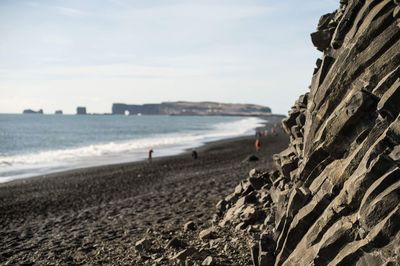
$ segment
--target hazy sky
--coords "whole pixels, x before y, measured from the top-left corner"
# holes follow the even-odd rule
[[[60,108],[66,113],[74,113],[77,105],[87,106],[89,112],[110,112],[112,102],[141,103],[182,100],[199,101],[207,100],[212,101],[264,104],[271,107],[275,113],[286,113],[299,95],[307,91],[315,62],[320,53],[312,46],[309,35],[315,29],[320,16],[337,8],[339,0],[133,0],[73,0],[69,1],[45,0],[41,1],[1,0],[0,5],[0,112],[19,113],[25,108],[42,109],[49,114]]]

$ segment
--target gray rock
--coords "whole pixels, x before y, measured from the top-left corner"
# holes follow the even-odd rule
[[[150,250],[151,246],[152,246],[152,242],[149,240],[145,238],[144,238],[140,240],[135,243],[135,249],[140,252],[144,252]]]
[[[202,230],[199,234],[199,239],[203,241],[205,240],[209,240],[215,238],[216,236],[216,232],[214,228],[212,227],[210,228],[209,228]]]
[[[171,248],[178,249],[183,248],[187,245],[185,243],[177,238],[173,238],[167,243],[166,248],[166,249]]]
[[[196,230],[197,226],[196,225],[193,221],[190,221],[185,224],[184,225],[184,232],[192,231]]]
[[[178,253],[171,258],[174,260],[185,261],[187,258],[192,256],[197,253],[197,250],[194,248],[190,247]]]

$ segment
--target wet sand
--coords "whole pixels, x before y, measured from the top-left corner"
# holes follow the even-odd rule
[[[51,264],[98,264],[121,265],[139,265],[142,260],[133,245],[147,233],[155,232],[166,241],[188,221],[193,221],[200,227],[205,227],[215,211],[215,204],[233,190],[240,180],[246,178],[250,170],[254,168],[267,170],[273,166],[271,155],[285,149],[289,141],[285,133],[264,137],[262,150],[256,154],[254,150],[254,137],[245,137],[210,143],[199,149],[199,159],[193,160],[189,152],[176,156],[154,159],[151,163],[147,161],[77,170],[0,184],[0,265],[32,264],[36,265]],[[260,157],[260,162],[242,162],[249,154],[255,154]]]

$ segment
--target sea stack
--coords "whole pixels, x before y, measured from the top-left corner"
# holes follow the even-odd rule
[[[77,107],[77,115],[86,115],[87,114],[86,107]]]

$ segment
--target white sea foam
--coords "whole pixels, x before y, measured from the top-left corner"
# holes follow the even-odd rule
[[[146,158],[148,148],[154,148],[156,156],[161,156],[177,154],[188,148],[196,147],[206,142],[221,139],[249,134],[253,134],[253,130],[263,120],[256,118],[244,118],[234,122],[216,124],[212,129],[198,132],[185,132],[173,134],[157,135],[153,135],[146,138],[136,139],[130,141],[103,143],[81,147],[44,151],[36,153],[7,156],[0,156],[0,182],[4,182],[18,178],[43,174],[57,171],[97,165],[140,160]]]

